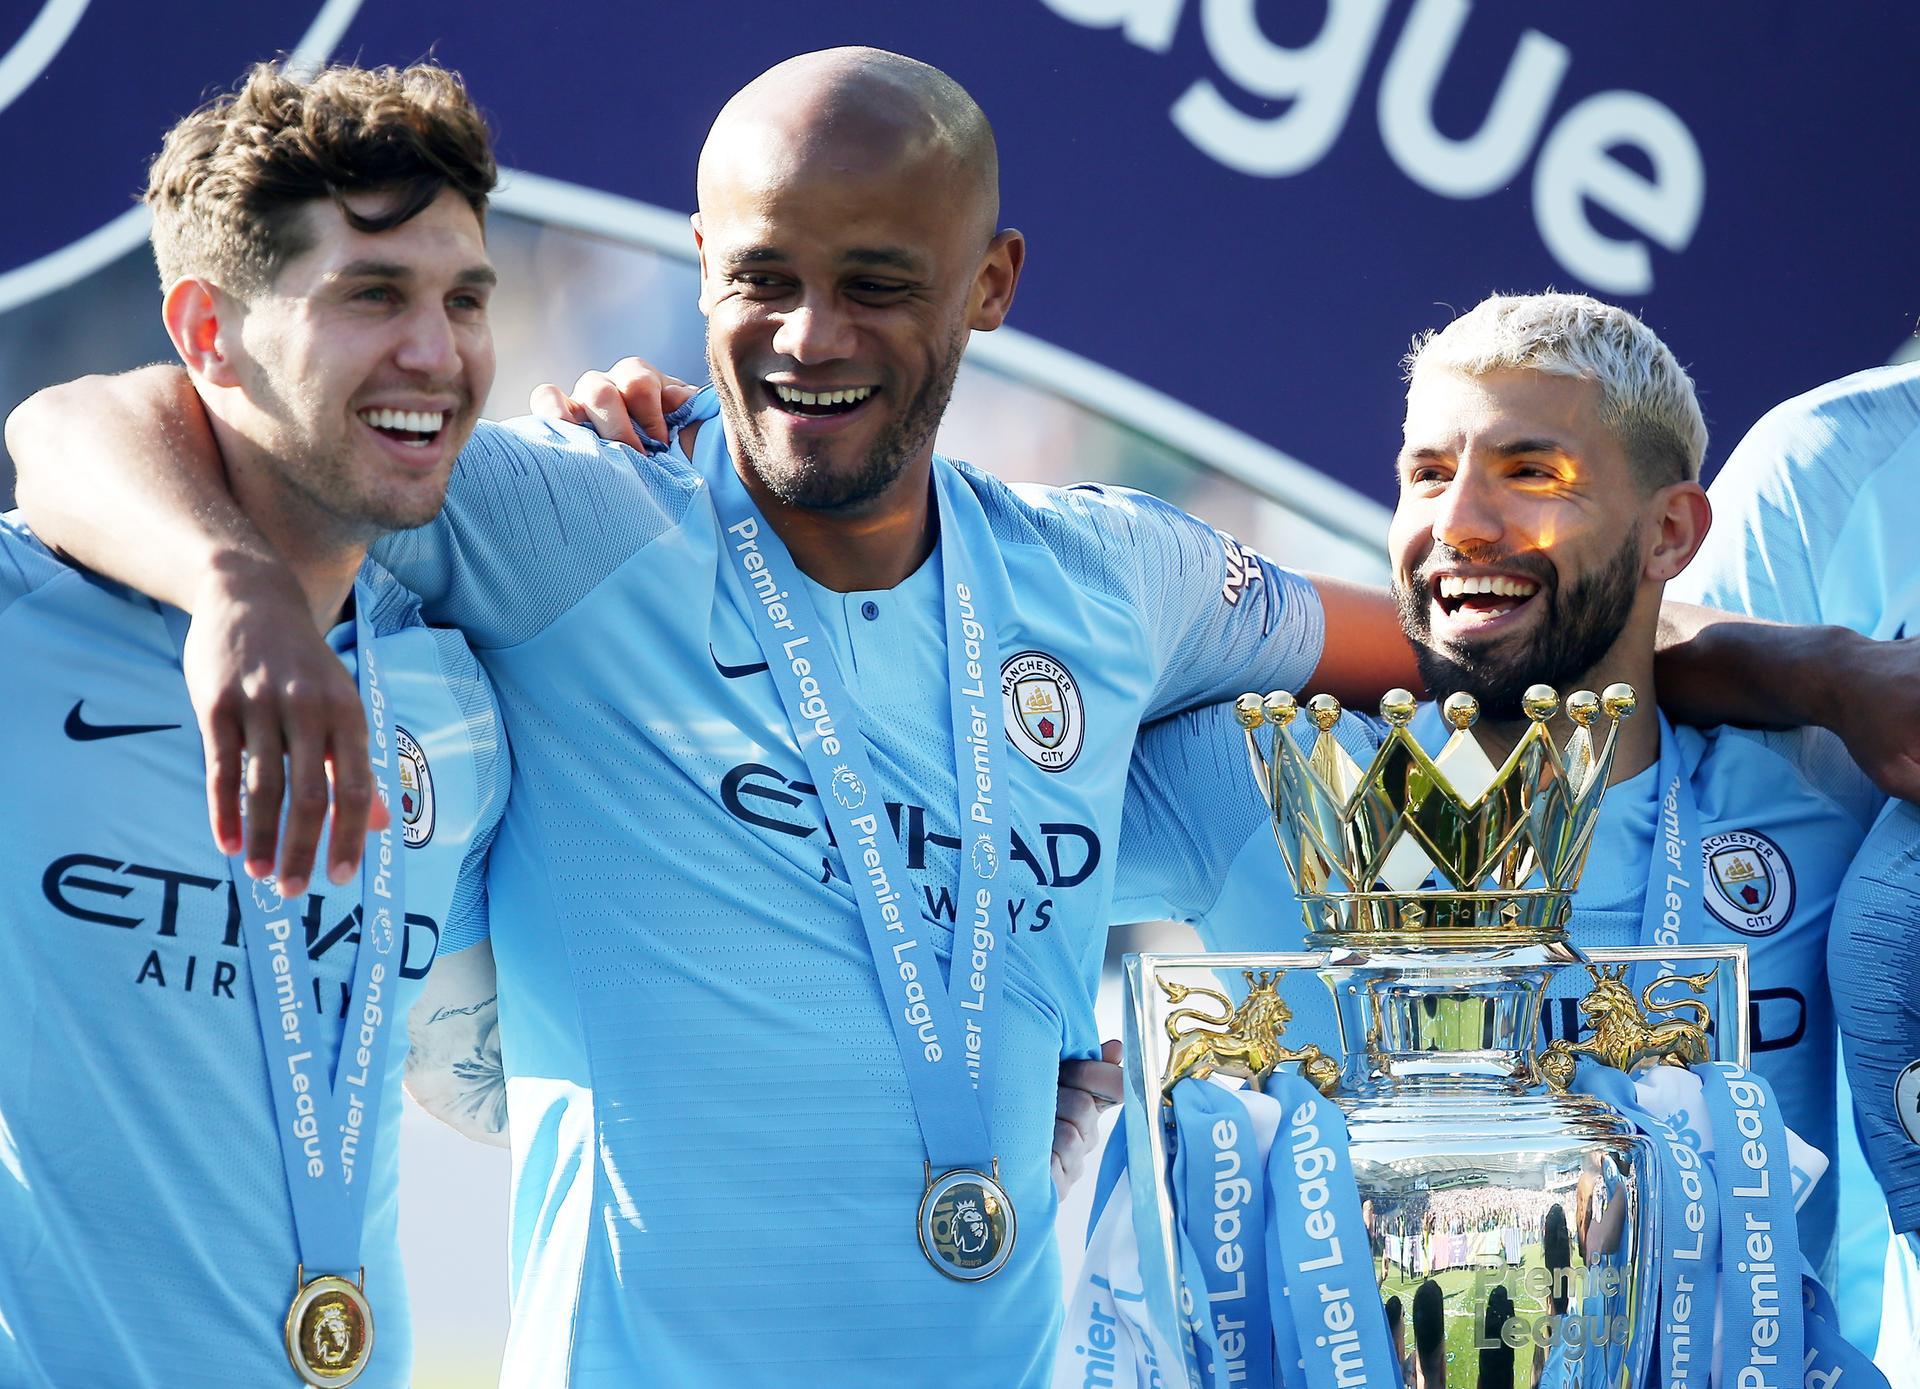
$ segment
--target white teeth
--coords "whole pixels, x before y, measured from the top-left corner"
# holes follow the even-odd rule
[[[1525,599],[1536,592],[1539,586],[1536,581],[1498,576],[1479,576],[1473,577],[1443,576],[1439,582],[1439,596],[1443,598],[1456,598],[1479,594]]]
[[[445,412],[402,411],[389,408],[376,408],[360,412],[360,418],[374,428],[429,434],[436,434],[442,427],[445,420]]]
[[[778,399],[785,403],[805,405],[830,405],[853,404],[863,401],[872,394],[873,387],[864,387],[824,392],[809,392],[771,382]]]

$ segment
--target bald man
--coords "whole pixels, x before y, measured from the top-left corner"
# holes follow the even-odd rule
[[[932,451],[968,334],[1002,323],[1024,263],[1021,234],[999,228],[994,138],[977,105],[936,69],[876,50],[838,50],[783,62],[728,102],[702,151],[696,221],[713,386],[668,418],[668,446],[646,457],[566,425],[483,423],[457,464],[441,519],[378,550],[433,622],[460,627],[496,682],[517,770],[488,878],[514,1169],[510,1385],[1045,1384],[1061,1308],[1048,1159],[1059,1059],[1096,1052],[1094,1013],[1128,759],[1141,721],[1235,694],[1250,684],[1364,692],[1413,677],[1388,601],[1287,574],[1153,498],[1104,489],[1016,489]],[[24,502],[50,542],[195,612],[196,690],[286,689],[319,667],[286,610],[281,567],[190,455],[143,472],[125,463],[200,428],[197,411],[149,376],[76,386],[56,470],[39,467],[30,428],[14,430]],[[249,854],[267,868],[278,806],[251,786]],[[254,763],[278,763],[283,746],[244,708],[237,717]],[[1350,630],[1378,634],[1323,663],[1321,633],[1336,609]],[[286,738],[296,788],[326,742],[297,726]],[[479,1055],[447,1071],[481,1091],[496,1083]],[[63,490],[107,458],[95,499]],[[215,709],[208,736],[230,749],[241,739]]]
[[[488,877],[514,1168],[511,1326],[505,1385],[1023,1385],[1048,1383],[1060,1301],[1048,1156],[1059,1058],[1089,1056],[1128,760],[1141,722],[1256,688],[1318,688],[1358,700],[1415,677],[1389,598],[1287,573],[1169,505],[1111,488],[1014,488],[932,449],[967,336],[1000,326],[1025,259],[1020,233],[999,229],[994,141],[980,110],[949,77],[899,55],[845,48],[781,63],[727,104],[702,151],[696,224],[713,385],[668,417],[666,446],[645,455],[559,423],[482,424],[461,456],[439,519],[374,549],[434,621],[460,627],[492,676],[515,749],[515,780]],[[250,752],[246,852],[260,872],[273,864],[283,754],[291,801],[286,839],[310,854],[329,761],[365,755],[357,704],[303,622],[281,564],[223,495],[193,394],[152,372],[47,391],[8,423],[23,504],[41,535],[92,565],[196,613],[188,673],[217,766]],[[237,772],[214,784],[216,833],[240,847]],[[478,1055],[448,1073],[483,1090],[498,1081]]]

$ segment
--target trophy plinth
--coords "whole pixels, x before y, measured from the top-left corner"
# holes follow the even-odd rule
[[[1569,1090],[1580,1055],[1619,1067],[1688,1062],[1710,1054],[1703,995],[1713,986],[1723,1056],[1744,1054],[1744,956],[1709,950],[1731,969],[1663,978],[1634,993],[1625,973],[1637,961],[1656,968],[1674,952],[1603,951],[1618,967],[1597,965],[1567,942],[1567,925],[1623,719],[1636,701],[1625,685],[1567,699],[1536,685],[1523,698],[1526,725],[1497,764],[1474,739],[1475,701],[1455,694],[1440,709],[1452,736],[1435,756],[1413,739],[1414,698],[1398,690],[1381,703],[1385,731],[1364,767],[1334,737],[1342,712],[1331,697],[1243,696],[1236,708],[1283,856],[1303,902],[1309,954],[1130,958],[1129,1056],[1140,1058],[1128,1144],[1164,1174],[1171,1136],[1167,1098],[1185,1077],[1232,1073],[1261,1088],[1276,1068],[1292,1068],[1332,1096],[1346,1116],[1350,1156],[1375,1272],[1407,1366],[1427,1387],[1629,1389],[1647,1377],[1659,1283],[1655,1143],[1606,1102]],[[1328,1044],[1300,1034],[1278,990],[1288,971],[1313,974],[1333,992],[1342,1060],[1335,1081]],[[1157,1248],[1140,1238],[1144,1272],[1173,1280],[1174,1195],[1164,1180],[1135,1189],[1136,1219],[1158,1222]],[[1551,986],[1591,1035],[1542,1036],[1542,1001]],[[1245,978],[1239,1003],[1200,981],[1226,982],[1229,970]],[[1216,999],[1206,1014],[1170,1005],[1195,993]],[[1571,735],[1556,745],[1551,726],[1563,713]]]

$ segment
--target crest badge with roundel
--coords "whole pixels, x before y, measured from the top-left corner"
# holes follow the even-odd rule
[[[1702,897],[1713,916],[1730,929],[1748,935],[1768,935],[1780,929],[1791,916],[1794,902],[1794,879],[1789,862],[1770,838],[1752,831],[1732,831],[1707,836],[1701,844],[1708,883]]]
[[[1049,772],[1062,771],[1076,759],[1084,740],[1084,703],[1076,680],[1063,664],[1044,652],[1026,651],[1011,657],[1002,666],[1001,687],[1008,738],[1031,762]]]
[[[400,821],[405,845],[410,848],[422,847],[432,838],[435,821],[434,791],[431,772],[423,749],[407,730],[396,724],[394,728]]]

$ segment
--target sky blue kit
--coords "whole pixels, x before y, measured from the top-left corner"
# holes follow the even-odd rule
[[[1013,488],[965,465],[934,461],[945,533],[933,557],[895,589],[841,594],[743,558],[746,531],[722,529],[713,486],[731,468],[713,394],[704,391],[672,421],[707,420],[692,461],[677,446],[647,459],[574,428],[534,422],[481,426],[457,466],[443,518],[375,550],[436,621],[461,627],[493,679],[515,751],[516,785],[493,852],[489,883],[514,1155],[513,1322],[505,1385],[900,1384],[1010,1386],[1047,1383],[1061,1304],[1048,1161],[1059,1059],[1097,1050],[1093,1008],[1110,911],[1128,758],[1142,719],[1235,694],[1246,680],[1301,683],[1320,659],[1321,609],[1313,589],[1154,498],[1100,489]],[[915,1239],[930,1153],[857,899],[891,860],[859,839],[895,834],[908,882],[888,881],[879,901],[939,964],[911,983],[943,988],[964,873],[992,878],[1001,993],[979,1088],[999,1177],[1025,1231],[997,1275],[966,1284],[935,1270]],[[1006,738],[992,781],[1005,856],[963,825],[957,759],[980,728],[949,717],[948,603],[955,537],[1006,605],[979,661]],[[797,655],[833,662],[869,766],[830,766],[831,818],[795,734],[825,743]],[[804,603],[816,621],[810,646],[768,651],[752,622],[759,607],[776,627]],[[792,718],[769,662],[797,680]],[[874,828],[827,831],[861,807]]]
[[[1920,636],[1920,560],[1916,560],[1915,518],[1920,517],[1920,362],[1859,372],[1783,403],[1760,420],[1737,447],[1711,488],[1715,521],[1700,554],[1670,590],[1673,595],[1776,621],[1838,624],[1880,639]],[[1920,810],[1896,802],[1885,809],[1843,886],[1830,940],[1829,963],[1847,1055],[1847,1074],[1864,1145],[1899,1230],[1920,1230],[1920,1007],[1913,984],[1920,953]],[[1874,1304],[1860,1295],[1879,1272],[1875,1241],[1864,1231],[1843,1252],[1853,1258],[1836,1291],[1843,1316]],[[1906,1320],[1907,1355],[1920,1357],[1920,1283],[1909,1255],[1905,1291],[1890,1289],[1888,1307]],[[1854,1218],[1842,1211],[1843,1230],[1878,1223],[1877,1212],[1862,1208]],[[1866,1188],[1863,1173],[1843,1167],[1842,1178]]]
[[[61,562],[12,518],[0,523],[0,649],[4,649],[8,794],[0,800],[0,849],[16,863],[0,905],[0,1384],[11,1386],[293,1386],[282,1335],[299,1255],[238,903],[207,825],[201,741],[180,672],[181,615]],[[485,853],[506,796],[508,762],[484,676],[457,635],[421,627],[413,599],[370,563],[358,587],[378,651],[398,792],[394,825],[408,871],[403,925],[377,1006],[400,1029],[432,960],[483,938]],[[379,1104],[370,1149],[353,1157],[368,1196],[360,1250],[377,1329],[372,1364],[356,1383],[390,1389],[410,1382],[411,1347],[396,1230],[398,1118],[405,1034],[364,1088]],[[332,1077],[360,934],[360,881],[335,888],[321,873],[294,918],[304,929],[315,998],[301,1001],[305,1043]],[[354,622],[330,634],[346,665],[359,668]]]
[[[1831,735],[1675,728],[1662,724],[1668,774],[1687,778],[1697,809],[1699,907],[1680,936],[1685,943],[1746,945],[1749,951],[1754,1068],[1771,1082],[1792,1128],[1830,1157],[1837,1139],[1831,1080],[1835,1063],[1833,1008],[1825,977],[1826,929],[1836,890],[1878,806],[1878,796]],[[1122,849],[1141,895],[1116,902],[1117,918],[1168,918],[1195,923],[1209,949],[1290,950],[1302,948],[1302,917],[1247,760],[1230,704],[1164,721],[1142,732]],[[1664,786],[1658,763],[1607,790],[1575,904],[1570,937],[1580,947],[1642,944],[1643,911]],[[1803,1248],[1817,1269],[1831,1251],[1834,1217],[1831,1184],[1821,1184],[1800,1213]],[[1349,751],[1365,766],[1379,723],[1350,714],[1341,721]],[[1423,745],[1436,754],[1447,737],[1433,706],[1425,705],[1411,727]],[[1304,1012],[1287,1036],[1291,1046],[1316,1037]],[[1636,717],[1659,717],[1645,705]]]

